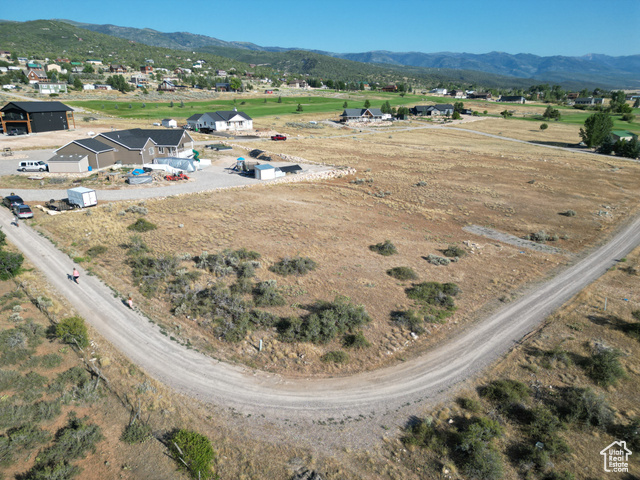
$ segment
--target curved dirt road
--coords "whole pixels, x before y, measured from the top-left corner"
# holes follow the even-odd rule
[[[438,398],[462,381],[479,372],[509,349],[553,311],[594,280],[640,243],[640,218],[636,218],[605,245],[552,279],[528,292],[522,297],[421,357],[389,368],[347,377],[319,379],[292,379],[219,362],[195,351],[187,349],[160,333],[158,328],[140,315],[127,309],[105,284],[81,271],[80,284],[76,285],[66,277],[73,267],[72,261],[36,232],[24,224],[20,228],[10,225],[10,215],[4,207],[0,213],[0,223],[9,240],[20,248],[24,254],[75,307],[81,315],[130,360],[170,387],[200,400],[232,408],[237,412],[263,416],[267,421],[287,418],[310,422],[317,419],[356,417],[363,414],[391,412],[428,398]]]

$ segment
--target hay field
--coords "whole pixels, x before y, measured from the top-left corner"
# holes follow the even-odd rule
[[[84,264],[100,275],[123,295],[133,292],[136,303],[175,334],[220,358],[243,362],[254,367],[293,374],[336,374],[375,368],[416,355],[473,320],[479,313],[511,299],[518,289],[572,260],[576,255],[599,242],[637,210],[637,186],[640,170],[635,163],[570,153],[442,129],[421,129],[333,138],[303,138],[269,144],[269,149],[319,162],[356,167],[357,175],[320,182],[265,186],[146,201],[147,219],[160,227],[156,230],[140,234],[155,253],[199,253],[242,248],[259,251],[263,267],[257,270],[258,280],[277,279],[288,305],[268,309],[280,316],[303,315],[307,304],[344,294],[365,307],[374,320],[363,330],[372,347],[350,352],[349,364],[329,365],[318,361],[325,352],[341,349],[340,339],[325,345],[279,343],[275,330],[253,332],[243,341],[232,345],[218,339],[208,323],[171,315],[165,294],[147,300],[136,292],[122,247],[133,233],[126,229],[139,215],[124,212],[127,205],[103,205],[90,213],[37,218],[38,226],[73,257],[84,256],[87,249],[100,243],[108,247],[107,253]],[[395,280],[384,272],[399,265],[413,268],[421,281],[455,282],[463,292],[456,298],[457,312],[444,324],[427,324],[427,333],[415,338],[391,321],[391,312],[412,307],[404,289],[412,284]],[[559,255],[528,251],[467,233],[461,229],[468,224],[487,226],[519,237],[542,230],[560,237],[553,245],[567,253]],[[318,270],[301,277],[280,277],[265,269],[284,256],[307,256],[318,262]],[[424,258],[455,244],[469,253],[458,262],[445,266],[430,265]],[[384,258],[367,247],[388,239],[395,244],[400,254]],[[570,209],[577,213],[573,218],[558,214]],[[265,349],[260,354],[255,345],[263,338]],[[264,149],[264,142],[245,143]],[[357,179],[372,180],[359,184],[350,183]],[[205,276],[200,282],[216,280]]]

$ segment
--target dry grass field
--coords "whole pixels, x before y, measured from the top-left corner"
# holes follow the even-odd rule
[[[461,408],[461,402],[452,400],[425,413],[443,431],[451,431],[474,416],[485,416],[497,420],[505,432],[495,443],[504,466],[504,479],[535,478],[572,478],[578,480],[609,478],[631,479],[640,476],[640,465],[637,458],[629,457],[629,470],[626,474],[604,473],[600,451],[615,440],[625,440],[635,455],[638,443],[638,430],[634,436],[624,432],[624,427],[640,417],[637,400],[640,396],[640,344],[627,327],[634,324],[637,330],[640,301],[640,278],[637,273],[639,264],[640,248],[633,253],[548,319],[544,325],[479,378],[469,382],[459,393],[459,398],[469,399],[474,408]],[[521,409],[547,408],[560,398],[565,388],[591,389],[611,412],[611,425],[597,426],[583,425],[581,421],[569,422],[559,432],[559,436],[569,447],[569,452],[556,455],[543,469],[533,466],[517,451],[532,440],[527,436],[526,415],[522,412],[519,423],[511,414],[479,395],[483,387],[497,380],[519,381],[532,390],[531,397],[522,402]],[[439,449],[430,450],[407,446],[398,441],[391,449],[392,457],[401,458],[403,464],[422,478],[438,478],[448,469],[452,478],[466,478],[460,467],[450,460],[451,455],[434,453]],[[585,363],[600,349],[616,349],[619,353],[624,376],[612,385],[600,386],[586,374]],[[569,472],[575,476],[560,477],[561,472]]]
[[[302,375],[348,373],[375,368],[419,354],[501,301],[508,301],[521,287],[544,276],[602,240],[637,210],[637,187],[640,171],[636,163],[571,153],[443,129],[416,129],[330,138],[303,138],[271,143],[245,141],[244,145],[297,156],[317,162],[355,167],[358,174],[328,181],[275,185],[146,201],[147,219],[159,228],[139,235],[155,254],[191,254],[243,248],[260,252],[262,267],[256,271],[258,280],[276,279],[287,305],[265,309],[280,316],[307,315],[309,304],[343,295],[364,306],[374,320],[363,328],[370,348],[349,351],[350,362],[338,365],[319,361],[325,352],[342,349],[340,338],[324,345],[280,342],[274,329],[252,331],[242,342],[228,343],[219,339],[210,321],[171,314],[166,294],[143,298],[132,281],[123,246],[133,233],[127,229],[140,215],[124,212],[128,205],[104,205],[85,213],[35,218],[36,226],[73,257],[84,257],[84,264],[124,295],[133,294],[136,302],[174,334],[223,359],[243,362],[256,368]],[[427,332],[417,338],[391,320],[391,312],[413,307],[404,291],[412,282],[394,280],[385,271],[397,266],[413,267],[420,281],[455,282],[462,290],[456,298],[457,311],[444,324],[425,324]],[[466,233],[462,228],[473,223],[521,237],[541,230],[560,238],[552,244],[566,253],[557,255],[526,250]],[[283,257],[299,256],[313,258],[319,268],[302,277],[281,277],[266,269]],[[450,244],[463,248],[468,254],[449,266],[432,265],[424,259],[431,254],[440,255]],[[385,258],[371,251],[368,246],[387,240],[395,244],[399,253]],[[103,244],[108,251],[92,260],[85,254],[88,248]],[[218,280],[206,275],[197,280],[201,285]],[[194,270],[193,262],[185,260],[181,267]],[[260,338],[265,342],[263,353],[256,350]],[[576,211],[575,217],[559,215],[568,210]]]

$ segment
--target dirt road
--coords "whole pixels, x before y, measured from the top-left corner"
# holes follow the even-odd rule
[[[180,345],[159,332],[158,328],[142,316],[128,310],[105,284],[81,271],[80,284],[76,285],[66,277],[74,268],[71,260],[55,248],[51,243],[24,224],[19,228],[10,225],[11,216],[4,207],[0,212],[0,224],[11,242],[22,250],[24,254],[75,307],[82,316],[102,335],[130,359],[157,379],[183,393],[203,401],[234,408],[237,412],[262,416],[267,421],[294,419],[304,424],[329,418],[342,419],[363,415],[371,417],[399,412],[406,418],[415,402],[447,396],[457,384],[479,372],[505,352],[556,309],[603,273],[640,242],[640,218],[635,219],[605,245],[552,279],[527,292],[524,296],[421,357],[389,368],[348,377],[319,379],[289,378],[222,363]]]

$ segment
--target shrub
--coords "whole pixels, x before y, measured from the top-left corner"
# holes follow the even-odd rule
[[[443,257],[432,254],[429,254],[426,259],[428,263],[435,265],[441,265],[446,266],[450,264],[451,260],[448,258]]]
[[[96,245],[94,246],[89,248],[86,252],[87,255],[91,257],[96,257],[101,255],[107,252],[108,250],[107,246],[101,245]]]
[[[417,274],[409,267],[396,267],[389,269],[386,273],[390,276],[399,280],[413,280],[418,278]]]
[[[466,255],[466,251],[462,248],[455,245],[451,245],[442,253],[447,257],[462,257]]]
[[[546,130],[548,128],[548,124],[547,123],[543,123],[540,125],[540,129],[542,130]]]
[[[348,363],[349,359],[349,355],[345,352],[340,350],[338,351],[331,351],[326,353],[321,357],[321,361],[328,363],[336,363],[341,364]]]
[[[572,217],[576,216],[576,212],[573,210],[570,209],[563,212],[560,212],[560,216],[561,215],[568,217]]]
[[[277,289],[277,282],[274,280],[267,280],[257,284],[253,291],[254,297],[254,302],[256,306],[283,306],[286,302],[284,298]]]
[[[8,252],[9,251],[0,250],[0,280],[5,281],[10,279],[14,277],[20,273],[22,264],[24,260],[24,258],[21,254]]]
[[[136,419],[126,426],[120,438],[124,442],[128,444],[136,444],[143,443],[151,437],[152,432],[151,427],[147,424],[143,422]]]
[[[138,218],[135,222],[127,227],[128,230],[139,232],[145,232],[157,229],[156,225],[143,218]]]
[[[292,258],[286,257],[269,268],[269,270],[280,275],[286,276],[287,275],[303,275],[311,271],[316,269],[317,265],[312,259],[305,257],[296,257]]]
[[[148,210],[145,206],[141,205],[131,205],[125,209],[125,212],[131,213],[135,213],[143,215],[147,215],[148,214]]]
[[[77,316],[69,317],[62,320],[56,325],[55,330],[56,337],[65,343],[69,344],[76,345],[80,348],[86,348],[89,344],[88,333],[87,328],[82,318]]]
[[[409,309],[411,310],[392,312],[392,319],[399,325],[406,328],[412,332],[419,334],[423,333],[425,330],[423,326],[424,316],[419,314],[415,310]]]
[[[453,297],[457,295],[460,291],[456,284],[450,283],[446,283],[442,284],[438,282],[425,282],[415,285],[407,289],[406,293],[408,297],[420,303],[427,305],[433,305],[450,310],[455,309]]]
[[[139,286],[140,292],[147,297],[151,297],[156,293],[162,282],[166,281],[170,277],[176,275],[180,260],[172,255],[167,255],[155,257],[138,255],[129,258],[128,263],[132,270],[132,275],[135,281]]]
[[[560,413],[568,421],[580,423],[587,426],[595,426],[605,428],[610,425],[613,419],[613,414],[603,394],[597,394],[590,389],[577,388],[573,387],[563,391]]]
[[[370,343],[361,331],[359,331],[354,334],[345,335],[343,342],[344,347],[349,348],[358,349],[362,349],[370,347]]]
[[[475,442],[463,456],[460,462],[463,471],[468,477],[480,480],[496,480],[502,478],[503,474],[503,465],[501,457],[496,448],[485,442]]]
[[[604,386],[613,385],[621,378],[626,376],[625,371],[618,359],[622,355],[620,351],[612,349],[603,349],[593,354],[584,364],[587,375],[599,385]]]
[[[481,411],[482,407],[481,403],[478,400],[466,397],[459,397],[456,401],[460,407],[473,413],[477,413]]]
[[[551,238],[546,232],[542,231],[537,231],[539,232],[528,234],[526,237],[527,240],[529,240],[540,243],[543,243],[547,241]]]
[[[530,388],[523,383],[509,379],[504,379],[502,380],[496,380],[480,389],[480,395],[490,400],[503,405],[508,405],[521,402],[529,398],[530,394]]]
[[[121,246],[128,250],[127,254],[131,256],[136,256],[145,253],[149,252],[150,249],[139,235],[133,235],[129,238],[129,242]]]
[[[209,439],[205,436],[196,432],[184,429],[180,429],[172,434],[169,441],[169,448],[178,465],[181,470],[185,470],[192,478],[205,480],[213,477],[212,464],[215,458],[215,453]]]
[[[6,234],[4,234],[4,232],[0,230],[0,247],[6,245]]]
[[[395,245],[388,240],[386,240],[382,243],[377,243],[379,244],[369,246],[369,249],[384,256],[388,256],[393,255],[398,253]]]
[[[318,302],[310,307],[314,312],[304,319],[294,318],[283,319],[278,325],[280,340],[289,342],[298,341],[306,341],[316,343],[326,343],[332,340],[336,336],[355,329],[372,320],[362,305],[351,304],[348,297],[338,296],[331,302]]]

